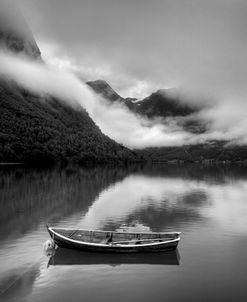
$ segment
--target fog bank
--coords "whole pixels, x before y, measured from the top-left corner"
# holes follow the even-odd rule
[[[0,74],[5,77],[9,77],[33,92],[40,95],[48,94],[63,100],[75,107],[79,105],[86,109],[90,116],[100,128],[102,132],[118,142],[130,148],[158,147],[163,146],[179,146],[187,144],[193,144],[205,142],[208,140],[229,140],[235,144],[247,144],[247,117],[246,119],[247,106],[245,100],[240,98],[232,99],[229,94],[229,99],[219,100],[215,102],[214,107],[203,109],[198,115],[202,120],[209,121],[209,130],[203,134],[193,134],[184,130],[178,124],[179,118],[168,118],[161,121],[160,119],[150,120],[139,117],[127,109],[124,105],[118,104],[110,104],[100,96],[95,94],[91,89],[72,73],[62,71],[50,65],[28,59],[23,56],[14,55],[4,52],[0,52],[0,63],[1,67]]]

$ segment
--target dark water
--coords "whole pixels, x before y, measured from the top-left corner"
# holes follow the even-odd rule
[[[114,168],[77,169],[73,168],[46,170],[33,170],[25,168],[5,169],[0,170],[0,281],[1,301],[122,301],[247,301],[247,168],[240,168],[185,166],[180,167],[155,165],[148,167]],[[140,229],[149,228],[153,231],[182,231],[182,238],[176,253],[133,256],[121,255],[92,255],[59,249],[53,258],[49,259],[44,253],[43,244],[49,238],[45,227],[46,223],[55,226],[108,229],[116,229],[125,224],[135,224]]]

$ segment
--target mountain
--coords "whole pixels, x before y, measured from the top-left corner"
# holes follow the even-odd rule
[[[141,155],[146,158],[146,160],[154,162],[187,163],[185,162],[194,163],[196,162],[199,163],[211,164],[216,163],[247,163],[247,146],[228,145],[226,141],[212,141],[207,143],[194,145],[189,145],[174,147],[167,147],[147,148],[142,150],[138,150],[139,155]]]
[[[0,162],[18,162],[33,163],[37,164],[72,161],[82,163],[128,162],[141,160],[136,153],[115,142],[101,132],[101,131],[83,108],[79,107],[75,109],[60,100],[50,96],[40,96],[28,91],[16,83],[5,78],[0,78]],[[0,22],[0,43],[1,47],[6,48],[14,53],[21,53],[35,60],[42,60],[41,53],[25,21],[16,8],[7,6],[6,1],[0,2],[1,14],[3,17]],[[6,14],[2,14],[4,9]],[[18,25],[17,29],[14,27]]]
[[[39,59],[41,58],[41,53],[34,38],[32,33],[27,24],[18,7],[10,0],[0,0],[0,49],[6,49],[15,53],[22,53],[32,58]]]
[[[106,99],[112,102],[118,101],[120,102],[124,101],[124,98],[123,98],[114,90],[112,88],[106,81],[102,80],[98,80],[94,81],[89,81],[85,83],[92,88],[94,92],[98,93]]]
[[[170,161],[174,162],[185,161],[191,162],[200,161],[210,162],[215,161],[242,161],[247,159],[247,146],[226,146],[228,142],[210,142],[198,145],[177,147],[147,148],[143,150],[132,151],[105,136],[82,107],[72,108],[63,101],[50,96],[40,96],[28,91],[16,83],[6,78],[0,78],[0,162],[20,162],[40,164],[72,161],[80,163],[136,162],[145,159],[158,162],[165,162]],[[178,90],[159,90],[140,101],[132,98],[123,98],[103,80],[86,82],[93,90],[100,94],[111,102],[119,102],[125,105],[135,114],[151,119],[158,117],[174,119],[188,131],[198,133],[205,132],[206,126],[200,121],[193,117],[200,109],[184,103]],[[9,0],[0,0],[0,47],[9,51],[27,56],[33,60],[42,60],[42,56],[33,36],[24,19],[16,7],[8,6]]]
[[[200,107],[189,105],[183,101],[182,94],[176,89],[160,89],[142,100],[138,101],[132,98],[124,98],[120,96],[111,88],[109,84],[101,80],[87,83],[93,90],[106,98],[109,102],[119,102],[127,106],[130,110],[136,114],[150,119],[157,118],[166,118],[175,119],[178,124],[186,130],[195,134],[206,132],[207,125],[196,117],[196,113],[200,111]],[[172,162],[176,163],[181,162],[203,162],[207,163],[220,162],[242,162],[247,160],[247,146],[237,146],[229,145],[227,141],[212,141],[202,144],[173,147],[157,147],[147,148],[140,150],[136,150],[140,156],[144,157],[147,161],[160,162]],[[110,98],[106,91],[111,91],[111,95],[117,96],[119,97]]]
[[[160,89],[149,96],[145,98],[141,101],[135,103],[136,107],[136,112],[149,118],[158,117],[181,116],[187,116],[196,112],[196,109],[188,105],[181,100],[177,89]]]
[[[202,133],[206,131],[206,125],[196,117],[193,115],[199,112],[200,108],[191,105],[186,103],[183,98],[178,89],[173,88],[171,89],[161,89],[153,93],[149,96],[138,102],[135,102],[134,105],[135,105],[134,110],[137,114],[144,116],[151,119],[156,117],[167,118],[176,118],[176,122],[185,130],[192,133]],[[133,110],[133,107],[127,106],[130,108]]]
[[[0,125],[0,162],[51,163],[59,161],[72,161],[82,163],[93,163],[138,161],[136,153],[118,144],[103,134],[83,108],[74,109],[64,103],[60,100],[50,97],[41,98],[29,92],[16,84],[2,79],[0,82],[0,108],[1,112]]]
[[[124,98],[117,93],[105,80],[97,80],[93,81],[89,81],[85,83],[95,92],[100,95],[104,98],[111,103],[118,102],[124,104],[131,110],[135,112],[136,112],[136,107],[135,103],[137,100],[136,98],[132,98],[128,97],[129,98]]]
[[[182,101],[177,89],[161,89],[153,93],[149,96],[142,100],[138,101],[134,98],[124,98],[119,95],[106,81],[102,80],[97,80],[95,81],[86,82],[94,91],[102,96],[109,101],[114,102],[120,102],[125,104],[129,108],[137,114],[145,116],[149,118],[157,117],[180,116],[186,116],[194,113],[199,110],[187,104]]]
[[[162,123],[162,119],[169,118],[176,118],[176,123],[187,131],[194,133],[202,133],[206,131],[206,124],[199,120],[193,115],[199,112],[200,108],[187,104],[183,99],[183,97],[179,90],[175,88],[169,89],[161,89],[153,93],[147,97],[142,100],[138,100],[134,98],[124,98],[119,95],[106,81],[102,80],[98,80],[94,81],[86,82],[95,92],[101,95],[110,102],[118,102],[125,105],[128,109],[136,114],[149,119],[162,118],[160,122]]]

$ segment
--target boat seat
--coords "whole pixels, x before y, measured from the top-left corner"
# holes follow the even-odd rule
[[[68,236],[67,237],[72,239],[73,237],[77,232],[77,230],[74,231]]]
[[[111,233],[107,233],[106,236],[106,238],[105,238],[99,242],[103,244],[107,244],[111,242],[112,242],[112,240],[113,234]]]
[[[106,239],[103,239],[99,242],[102,244],[107,244],[109,239],[105,238]]]

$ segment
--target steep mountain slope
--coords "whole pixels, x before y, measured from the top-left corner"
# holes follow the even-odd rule
[[[15,83],[5,78],[0,78],[0,162],[13,162],[44,163],[62,161],[74,161],[82,163],[95,162],[99,163],[108,162],[117,162],[135,161],[139,159],[136,153],[118,144],[103,134],[84,109],[78,106],[76,109],[68,106],[63,101],[47,96],[40,96],[29,92]],[[19,16],[19,12],[12,7],[6,6],[6,2],[1,2],[1,7],[6,13],[0,23],[0,45],[15,53],[22,53],[37,61],[41,59],[40,51],[31,33],[22,17]],[[4,13],[1,9],[1,15]],[[12,18],[16,15],[16,19]],[[18,24],[18,28],[14,27]]]
[[[138,100],[137,99],[128,97],[129,98],[124,98],[117,93],[105,80],[96,80],[94,81],[90,81],[86,82],[87,85],[92,88],[92,90],[98,94],[99,94],[107,100],[111,102],[119,102],[123,103],[128,107],[131,109],[132,107],[134,111],[135,106],[134,102]]]
[[[144,115],[150,118],[156,117],[181,116],[187,116],[196,112],[196,109],[180,101],[178,93],[176,90],[166,89],[161,89],[147,97],[141,101],[135,103],[136,107],[136,112],[140,114]]]
[[[85,83],[92,88],[94,92],[95,92],[101,95],[106,99],[112,102],[119,101],[124,101],[124,98],[123,98],[114,90],[112,88],[106,81],[102,80],[98,80],[94,81],[89,81]]]
[[[170,118],[176,118],[176,123],[187,131],[194,133],[202,133],[206,131],[206,124],[196,118],[193,114],[199,112],[200,108],[188,104],[183,101],[182,97],[177,89],[161,89],[153,93],[147,97],[142,100],[138,101],[134,98],[124,98],[119,95],[106,81],[101,80],[91,81],[86,83],[93,89],[93,91],[101,95],[106,99],[111,102],[118,102],[123,104],[128,107],[128,109],[138,115],[151,119],[159,117],[164,119],[169,117]]]
[[[81,163],[94,162],[98,163],[116,161],[134,161],[138,159],[135,153],[116,143],[102,133],[85,111],[81,108],[76,110],[68,106],[61,101],[51,97],[41,98],[17,86],[16,84],[0,80],[0,109],[1,113],[0,124],[0,161],[5,162],[24,162],[37,163],[63,161],[68,161],[72,160]]]
[[[6,0],[0,0],[0,49],[6,49],[9,51],[21,53],[27,55],[32,58],[38,59],[41,57],[41,53],[37,45],[32,33],[20,11],[18,7],[12,1]]]

